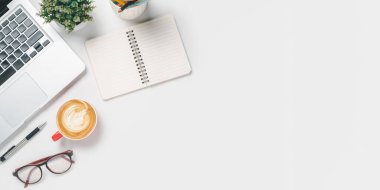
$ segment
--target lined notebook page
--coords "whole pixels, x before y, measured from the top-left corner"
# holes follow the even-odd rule
[[[100,37],[87,41],[86,46],[87,50],[98,85],[99,90],[103,99],[108,99],[143,88],[146,85],[142,85],[135,63],[126,33],[128,29],[116,32]]]
[[[103,99],[108,99],[140,89],[144,87],[162,82],[188,74],[192,71],[191,70],[186,53],[173,16],[165,16],[160,18],[138,25],[87,41],[86,46],[89,58],[98,84],[99,90]],[[138,45],[139,51],[138,52],[142,59],[145,67],[149,82],[147,84],[140,76],[139,69],[136,65],[135,59],[131,48],[127,32],[131,30],[137,39],[130,39]]]
[[[149,79],[148,85],[153,85],[159,83],[191,73],[191,70],[185,50],[173,16],[166,16],[132,27],[132,28],[136,37],[147,72]]]

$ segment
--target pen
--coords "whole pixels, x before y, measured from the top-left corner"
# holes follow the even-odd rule
[[[36,128],[30,133],[21,141],[16,145],[12,146],[9,150],[0,157],[0,161],[3,162],[4,162],[8,159],[17,151],[33,138],[46,124],[46,122],[40,125]]]
[[[125,4],[126,3],[122,0],[112,0],[114,4],[120,7],[124,6]]]
[[[130,0],[132,1],[127,1],[126,4],[121,7],[118,12],[120,13],[121,12],[125,10],[125,9],[131,5],[132,5],[138,0]]]

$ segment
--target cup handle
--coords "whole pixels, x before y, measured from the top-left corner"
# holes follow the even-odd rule
[[[58,131],[52,136],[52,140],[55,142],[62,138],[63,137],[61,133]]]

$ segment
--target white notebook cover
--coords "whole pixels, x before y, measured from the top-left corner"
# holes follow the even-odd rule
[[[179,33],[173,16],[165,16],[147,22],[92,39],[85,43],[90,61],[95,74],[101,96],[106,100],[150,86],[159,83],[191,73],[191,68]],[[141,65],[136,65],[136,55],[141,56]],[[146,74],[146,79],[141,78],[139,71]],[[131,39],[137,45],[131,47]]]

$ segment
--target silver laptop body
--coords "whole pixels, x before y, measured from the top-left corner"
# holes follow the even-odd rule
[[[44,24],[42,19],[36,15],[37,11],[28,0],[0,0],[0,102],[0,146],[18,129],[22,126],[45,105],[71,82],[85,70],[85,66],[77,56],[50,25]]]

